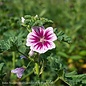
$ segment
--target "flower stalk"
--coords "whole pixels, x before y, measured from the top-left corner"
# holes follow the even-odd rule
[[[15,52],[12,52],[12,58],[13,64],[13,68],[15,68],[15,61],[16,55],[15,57]]]

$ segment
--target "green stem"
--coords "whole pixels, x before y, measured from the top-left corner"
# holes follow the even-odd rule
[[[28,68],[30,64],[32,61],[30,61],[27,66],[26,68]]]
[[[40,58],[38,52],[37,54],[37,58],[38,56],[37,61],[36,63],[35,61],[35,72],[37,76],[38,81],[40,81],[40,76],[39,78],[40,72]]]
[[[23,77],[22,78],[21,80],[23,80],[32,74],[34,71],[32,69],[32,71]]]
[[[32,71],[21,79],[22,80],[26,78],[34,72],[33,69]],[[27,66],[26,69],[27,69],[32,61],[30,61]]]
[[[57,82],[60,78],[58,77],[54,82],[53,80],[53,84]]]
[[[62,80],[63,82],[69,86],[71,86],[68,82],[61,77],[58,77],[53,83],[54,85],[57,81],[58,83],[58,80]]]
[[[40,54],[38,53],[37,57],[38,55],[38,80],[40,80],[40,76],[39,78],[40,72]]]
[[[62,78],[60,78],[63,82],[69,86],[71,86],[67,81]]]
[[[12,59],[13,63],[13,70],[15,67],[15,61],[16,55],[15,57],[15,52],[12,52],[12,57],[13,55]]]

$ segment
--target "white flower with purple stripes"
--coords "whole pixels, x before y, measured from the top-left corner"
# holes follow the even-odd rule
[[[27,37],[26,44],[26,45],[31,47],[29,48],[33,51],[35,51],[41,54],[41,53],[45,53],[45,52],[54,48],[55,48],[55,45],[53,41],[57,40],[57,38],[54,32],[53,33],[53,28],[51,27],[46,28],[46,30],[43,26],[37,27],[39,26],[36,26],[32,28],[32,32],[29,33]]]

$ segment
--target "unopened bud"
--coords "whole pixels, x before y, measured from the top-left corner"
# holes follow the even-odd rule
[[[25,20],[24,17],[21,17],[21,21],[23,24]]]
[[[33,50],[30,50],[29,55],[32,56],[33,56],[34,52]]]
[[[37,15],[34,17],[37,18],[39,16]]]

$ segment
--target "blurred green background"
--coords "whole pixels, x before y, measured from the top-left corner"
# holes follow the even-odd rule
[[[58,32],[61,30],[65,33],[70,37],[71,37],[72,42],[69,44],[65,42],[60,42],[58,41],[56,45],[57,45],[56,52],[57,52],[56,55],[61,57],[64,61],[64,62],[67,66],[69,71],[71,71],[76,70],[79,74],[86,73],[86,0],[0,0],[0,38],[2,39],[5,32],[12,30],[16,31],[16,30],[20,29],[19,28],[17,21],[16,22],[17,18],[20,18],[25,15],[33,15],[31,16],[39,15],[39,16],[47,18],[52,20],[55,22],[52,25],[52,26],[57,28]],[[9,52],[3,52],[5,53],[1,54],[0,59],[1,63],[3,61],[8,64],[5,65],[8,66],[8,70],[11,66],[12,69],[11,60],[8,60],[11,58],[10,54],[7,53]],[[18,58],[18,57],[19,54],[15,56]],[[14,17],[16,19],[11,19]],[[7,55],[7,59],[6,57]]]

